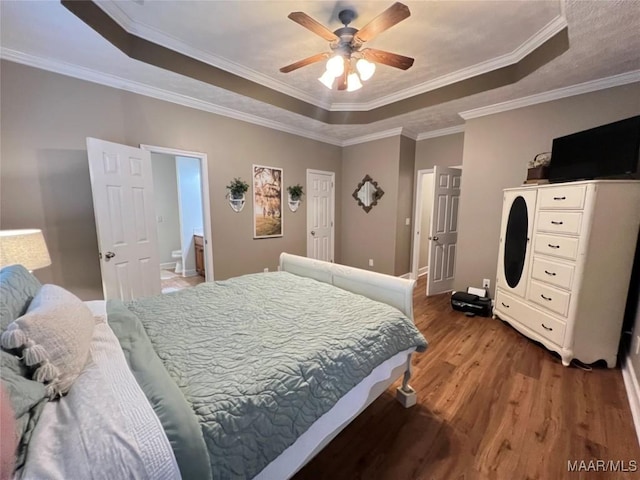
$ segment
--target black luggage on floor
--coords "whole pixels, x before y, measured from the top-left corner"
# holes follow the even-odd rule
[[[477,295],[464,292],[453,292],[451,299],[451,304],[453,309],[467,313],[487,317],[491,315],[491,299],[486,297],[481,297]]]

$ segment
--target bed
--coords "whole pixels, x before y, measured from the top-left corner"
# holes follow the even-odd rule
[[[22,435],[15,478],[247,478],[270,479],[289,478],[331,441],[344,427],[401,376],[404,380],[396,395],[404,406],[415,404],[415,394],[409,385],[412,352],[426,350],[427,343],[412,322],[412,281],[282,253],[279,272],[248,275],[224,281],[207,283],[179,292],[127,302],[83,302],[93,321],[86,362],[65,395],[52,401],[38,400],[38,386],[44,384],[51,397],[54,382],[35,382],[28,377],[39,372],[19,364],[18,351],[5,347],[3,332],[3,366],[12,362],[12,368],[3,368],[3,384],[18,398],[24,390],[35,390],[14,405]],[[11,267],[0,272],[0,314],[3,331],[18,330],[6,321],[27,316],[45,288],[23,269]],[[5,373],[13,372],[14,378],[5,379]]]

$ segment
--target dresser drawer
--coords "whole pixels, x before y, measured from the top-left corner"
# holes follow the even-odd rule
[[[536,281],[531,281],[528,296],[529,300],[539,305],[563,316],[567,316],[570,298],[570,293],[558,289],[549,285],[546,285]]]
[[[563,186],[544,188],[540,188],[538,192],[539,204],[539,209],[582,209],[584,205],[585,194],[586,190],[586,185],[563,185]]]
[[[534,251],[540,253],[568,259],[575,260],[577,256],[579,239],[578,238],[554,236],[555,235],[539,234],[535,234],[535,240]]]
[[[526,327],[537,334],[547,339],[560,346],[563,344],[565,328],[565,323],[549,316],[498,290],[496,296],[495,310],[498,317],[502,311],[505,315]]]
[[[554,233],[573,234],[579,234],[580,232],[582,221],[582,212],[571,212],[541,211],[538,216],[537,227],[537,231]]]
[[[535,279],[567,289],[571,289],[574,271],[574,266],[560,263],[534,256],[531,276]]]

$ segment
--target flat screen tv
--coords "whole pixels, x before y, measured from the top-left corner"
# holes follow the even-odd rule
[[[630,118],[554,139],[552,147],[551,162],[549,166],[549,182],[561,182],[586,179],[615,178],[640,178],[640,116]]]

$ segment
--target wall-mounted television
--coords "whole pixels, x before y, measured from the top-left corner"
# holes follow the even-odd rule
[[[613,178],[640,178],[640,115],[630,118],[558,138],[553,139],[551,161],[549,168],[549,182],[561,182],[588,179]]]

